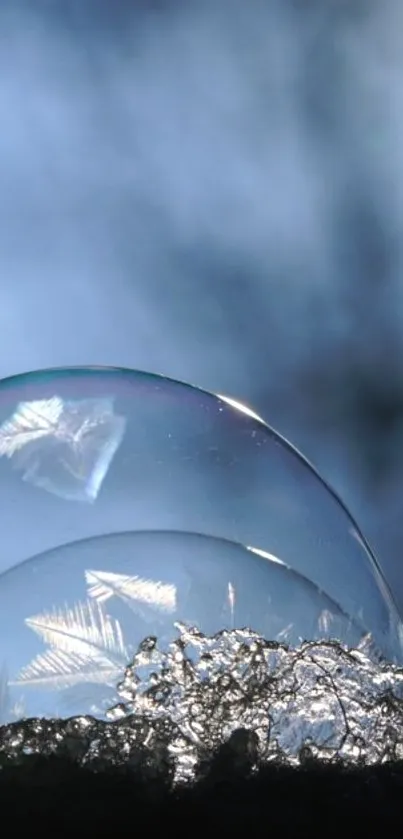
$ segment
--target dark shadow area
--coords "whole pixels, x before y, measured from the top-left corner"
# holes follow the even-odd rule
[[[310,836],[327,834],[329,830],[344,836],[357,835],[357,831],[398,829],[403,826],[401,802],[403,786],[403,763],[398,763],[374,767],[347,769],[337,766],[306,762],[303,768],[295,769],[278,765],[262,769],[250,778],[245,761],[239,766],[229,747],[224,747],[198,782],[188,788],[171,790],[169,768],[154,775],[148,767],[117,772],[103,767],[97,772],[83,769],[61,759],[28,758],[23,766],[3,768],[0,775],[0,792],[3,821],[15,832],[29,824],[43,836],[117,835],[122,830],[127,837],[147,828],[147,835],[166,835],[184,829],[191,834],[195,831],[225,830],[229,836],[231,831],[246,832],[248,836],[284,835],[288,837],[301,836],[301,831],[310,831]]]

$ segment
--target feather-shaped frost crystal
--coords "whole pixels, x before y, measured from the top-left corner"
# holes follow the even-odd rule
[[[110,572],[87,570],[85,574],[89,596],[96,599],[98,603],[103,603],[115,596],[122,598],[131,607],[136,609],[136,604],[143,604],[164,612],[171,613],[175,612],[176,606],[176,589],[175,585],[136,576],[131,576]]]
[[[130,659],[130,650],[125,644],[121,627],[119,621],[106,614],[101,604],[93,599],[86,602],[77,603],[71,608],[57,609],[25,619],[26,625],[38,635],[47,647],[45,651],[39,654],[27,665],[21,669],[16,679],[10,684],[37,687],[48,690],[62,690],[83,683],[115,684]]]

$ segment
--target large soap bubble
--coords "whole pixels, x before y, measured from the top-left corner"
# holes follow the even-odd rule
[[[401,625],[394,603],[372,554],[347,511],[310,465],[285,441],[252,412],[234,401],[165,378],[128,370],[93,368],[40,371],[4,380],[0,384],[0,568],[6,568],[55,547],[91,537],[129,531],[187,531],[224,539],[272,554],[323,590],[350,618],[371,633],[385,657],[402,660]]]
[[[0,581],[0,633],[2,652],[0,665],[3,676],[3,700],[0,709],[0,722],[11,722],[21,717],[50,717],[89,713],[102,717],[117,699],[116,688],[139,645],[147,637],[156,636],[161,650],[177,636],[176,621],[197,628],[205,634],[212,635],[220,631],[251,627],[264,637],[294,645],[307,638],[314,640],[340,638],[352,647],[363,642],[376,654],[359,623],[355,622],[313,584],[271,555],[231,542],[194,534],[166,532],[135,532],[94,538],[69,545],[32,559],[3,574]]]

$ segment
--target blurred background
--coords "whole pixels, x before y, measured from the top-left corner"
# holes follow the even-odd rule
[[[403,6],[400,0],[142,0],[2,0],[0,11],[0,376],[40,367],[79,364],[123,365],[166,374],[246,401],[301,450],[344,498],[375,550],[402,609],[403,603],[403,106]]]

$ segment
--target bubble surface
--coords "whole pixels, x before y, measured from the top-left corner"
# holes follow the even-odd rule
[[[1,666],[4,681],[2,722],[10,722],[21,717],[52,717],[76,714],[92,714],[101,718],[117,699],[117,687],[139,646],[149,645],[147,638],[157,638],[161,649],[167,649],[177,635],[177,624],[195,627],[204,634],[213,635],[223,630],[236,630],[253,626],[262,636],[296,646],[302,641],[338,638],[354,648],[364,641],[364,630],[311,582],[287,567],[277,558],[232,542],[194,534],[167,532],[136,532],[98,537],[71,544],[32,559],[5,573],[0,580],[0,636],[3,648]],[[150,675],[150,668],[143,674],[145,682]]]
[[[354,623],[371,633],[380,651],[390,659],[402,660],[401,623],[391,596],[375,560],[361,534],[342,504],[302,456],[253,412],[234,401],[161,377],[133,371],[104,368],[78,368],[42,371],[15,377],[0,382],[0,452],[1,568],[6,568],[56,547],[97,536],[130,531],[184,531],[224,539],[271,554],[322,590]]]

